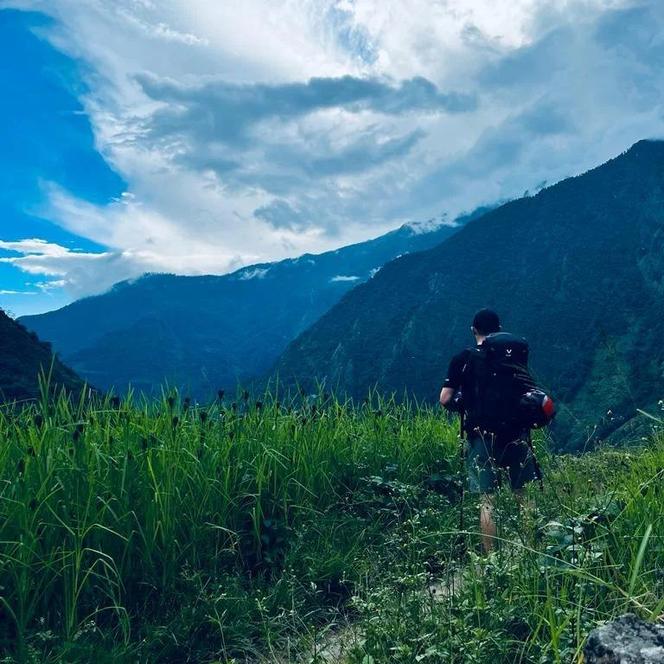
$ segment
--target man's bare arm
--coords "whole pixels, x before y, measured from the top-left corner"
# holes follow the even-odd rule
[[[448,387],[443,387],[441,391],[439,399],[441,406],[446,406],[453,398],[455,393],[455,389]]]

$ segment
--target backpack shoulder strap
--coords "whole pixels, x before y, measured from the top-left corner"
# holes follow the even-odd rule
[[[487,377],[487,347],[483,345],[470,347],[466,349],[467,355],[466,363],[464,369],[462,386],[464,397],[464,401],[466,408],[466,423],[475,423],[478,418],[481,414],[482,402],[482,393]]]

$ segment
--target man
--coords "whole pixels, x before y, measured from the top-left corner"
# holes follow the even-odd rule
[[[502,332],[498,315],[493,310],[481,309],[474,317],[471,329],[476,341],[476,346],[462,351],[451,360],[447,376],[440,394],[440,405],[461,414],[465,438],[465,460],[471,492],[481,494],[480,507],[480,528],[485,554],[492,550],[496,535],[496,527],[493,517],[492,494],[500,484],[503,475],[508,478],[511,488],[518,495],[528,481],[541,477],[529,443],[529,431],[520,420],[518,409],[520,397],[533,385],[527,370],[528,347],[524,340]]]

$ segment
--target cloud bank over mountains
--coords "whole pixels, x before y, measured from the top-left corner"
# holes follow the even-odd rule
[[[99,152],[127,185],[124,194],[103,202],[84,199],[55,178],[41,185],[40,215],[72,234],[104,248],[98,251],[54,250],[52,237],[41,247],[19,242],[32,239],[11,228],[0,239],[15,242],[1,260],[79,296],[143,272],[220,273],[255,262],[320,251],[380,234],[404,221],[458,213],[514,196],[594,166],[642,139],[664,135],[664,5],[659,1],[599,0],[293,0],[246,0],[239,4],[200,0],[135,1],[11,0],[1,6],[46,13],[53,21],[38,32],[57,50],[80,63],[85,91],[79,95]]]

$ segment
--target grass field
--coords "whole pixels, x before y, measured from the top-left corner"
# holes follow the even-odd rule
[[[528,507],[521,511],[508,492],[497,496],[499,535],[504,544],[489,559],[478,556],[475,500],[462,492],[457,425],[438,411],[412,404],[374,401],[355,408],[320,397],[291,410],[268,398],[258,403],[241,394],[235,404],[223,399],[203,408],[175,395],[144,405],[108,398],[92,403],[71,404],[63,398],[0,411],[0,648],[5,662],[245,662],[547,662],[576,662],[588,631],[600,621],[629,610],[652,620],[664,613],[664,486],[664,437],[658,432],[628,450],[601,450],[582,457],[552,457],[539,450],[547,478],[543,490],[530,486]]]

